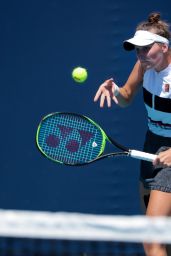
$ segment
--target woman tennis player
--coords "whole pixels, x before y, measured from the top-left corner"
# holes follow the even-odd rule
[[[104,106],[105,101],[107,102],[107,106],[110,107],[112,101],[122,107],[126,107],[132,100],[142,85],[144,101],[148,116],[148,129],[145,140],[144,147],[144,152],[157,153],[158,155],[156,159],[153,163],[142,161],[141,164],[140,179],[143,186],[142,195],[143,201],[145,200],[146,208],[146,215],[151,216],[171,216],[171,50],[169,47],[169,43],[171,36],[169,29],[169,24],[160,19],[160,13],[153,13],[149,15],[148,20],[141,23],[137,26],[135,34],[131,39],[124,41],[123,46],[126,51],[135,50],[138,59],[127,81],[124,86],[120,87],[117,86],[112,78],[105,81],[99,88],[95,96],[94,101],[100,100],[100,107]],[[144,248],[147,256],[168,256],[171,254],[167,254],[166,246],[159,244],[144,244]]]

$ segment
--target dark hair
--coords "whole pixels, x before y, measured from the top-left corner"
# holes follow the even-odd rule
[[[156,12],[157,13],[152,13],[148,16],[148,20],[140,23],[137,27],[135,31],[140,30],[150,31],[166,38],[169,40],[170,40],[171,36],[170,28],[170,24],[160,19],[161,16],[160,13]]]

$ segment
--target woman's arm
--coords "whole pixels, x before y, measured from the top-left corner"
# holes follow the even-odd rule
[[[128,79],[124,86],[119,88],[119,93],[116,98],[117,98],[118,103],[121,107],[125,107],[130,104],[132,100],[136,94],[139,89],[141,84],[143,80],[144,71],[139,61],[137,61],[131,73],[130,74]]]
[[[100,107],[104,107],[105,100],[107,102],[107,106],[110,107],[111,106],[111,102],[112,100],[117,104],[122,107],[125,107],[130,104],[134,96],[138,90],[143,79],[144,72],[142,67],[139,61],[137,61],[127,81],[124,86],[119,88],[114,82],[113,79],[109,79],[104,82],[99,88],[95,96],[94,101],[97,101],[100,97]]]

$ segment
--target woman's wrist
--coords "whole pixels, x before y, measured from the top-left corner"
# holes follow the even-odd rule
[[[119,92],[119,87],[115,84],[114,92],[114,96],[118,96]]]

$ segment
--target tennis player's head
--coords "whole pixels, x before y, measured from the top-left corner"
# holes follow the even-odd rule
[[[150,14],[147,21],[142,22],[137,26],[136,31],[133,37],[129,39],[124,41],[123,44],[124,49],[128,51],[136,49],[137,56],[140,61],[146,68],[150,68],[153,67],[157,69],[157,66],[161,66],[161,64],[169,55],[169,43],[171,38],[171,34],[169,30],[169,24],[166,22],[160,19],[160,14],[158,13],[154,13]]]

